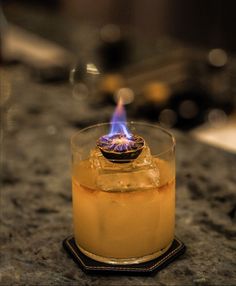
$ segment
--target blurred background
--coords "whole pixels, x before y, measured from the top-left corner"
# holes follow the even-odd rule
[[[199,139],[236,153],[236,53],[235,20],[236,2],[232,0],[225,1],[221,0],[134,0],[102,0],[98,1],[86,0],[6,0],[1,2],[0,16],[1,46],[0,58],[2,66],[25,66],[31,81],[41,84],[53,85],[70,84],[72,101],[80,106],[84,102],[90,106],[91,114],[103,106],[113,107],[121,96],[127,110],[129,119],[149,121],[160,124],[168,128],[175,128],[189,133]],[[81,117],[77,127],[83,127],[91,123],[88,118]],[[101,116],[96,120],[103,121],[108,119]]]

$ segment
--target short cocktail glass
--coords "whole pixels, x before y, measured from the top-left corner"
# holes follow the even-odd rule
[[[115,264],[131,264],[144,262],[156,258],[168,250],[174,238],[175,222],[175,139],[168,131],[158,126],[144,123],[131,122],[126,124],[131,133],[140,135],[145,141],[145,146],[138,158],[118,163],[110,161],[104,157],[96,145],[97,139],[105,134],[109,133],[111,123],[98,124],[84,129],[74,135],[71,140],[72,150],[72,184],[73,206],[74,235],[77,246],[87,256],[98,261]]]

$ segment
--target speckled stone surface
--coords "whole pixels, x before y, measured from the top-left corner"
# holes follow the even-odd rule
[[[236,285],[236,261],[235,257],[236,243],[236,156],[194,141],[190,137],[177,133],[177,186],[176,235],[187,245],[187,252],[173,263],[153,277],[99,276],[89,276],[83,273],[67,255],[62,247],[62,240],[72,232],[70,165],[70,137],[79,128],[94,123],[108,120],[114,107],[91,108],[85,101],[79,101],[72,97],[70,85],[43,85],[32,82],[22,66],[1,68],[1,128],[5,131],[1,133],[1,217],[1,285],[170,285]]]

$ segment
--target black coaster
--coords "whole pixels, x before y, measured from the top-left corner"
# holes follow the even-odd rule
[[[127,265],[114,265],[96,261],[88,257],[80,251],[78,247],[76,246],[75,241],[73,236],[70,236],[63,241],[63,246],[68,253],[84,272],[91,274],[119,274],[148,275],[153,274],[157,272],[165,267],[179,256],[184,253],[186,248],[184,244],[179,240],[176,236],[170,248],[164,254],[157,258],[147,262],[137,264]]]

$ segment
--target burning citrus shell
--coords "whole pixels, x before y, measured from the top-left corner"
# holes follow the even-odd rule
[[[118,163],[126,163],[131,161],[132,160],[137,158],[140,154],[145,144],[145,143],[144,139],[140,136],[131,134],[128,138],[125,134],[121,133],[116,133],[118,134],[110,135],[105,135],[100,137],[97,141],[97,145],[104,157],[111,161]]]

